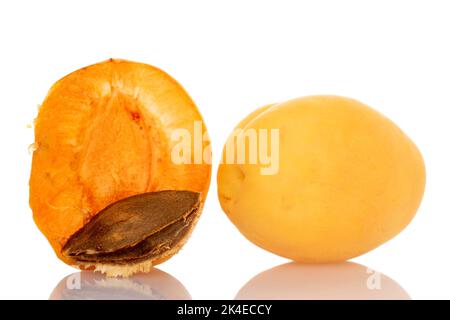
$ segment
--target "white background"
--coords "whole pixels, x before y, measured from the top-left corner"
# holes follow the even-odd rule
[[[450,134],[450,9],[448,1],[251,1],[41,1],[1,1],[0,8],[0,111],[1,172],[0,187],[2,206],[0,216],[0,297],[47,299],[59,281],[76,270],[59,262],[44,237],[34,225],[28,203],[28,182],[31,158],[26,148],[33,142],[33,131],[26,125],[31,123],[50,86],[61,77],[81,67],[113,57],[143,62],[160,67],[178,80],[192,96],[203,115],[212,139],[215,164],[218,160],[225,138],[240,119],[259,106],[311,94],[337,94],[353,97],[374,107],[396,122],[418,145],[424,156],[427,168],[427,186],[422,206],[412,223],[396,238],[354,261],[383,273],[399,284],[413,299],[450,298],[450,231],[450,155],[448,138]],[[263,271],[287,262],[250,244],[228,220],[220,208],[216,194],[215,165],[209,196],[201,219],[190,240],[179,254],[159,267],[182,283],[194,299],[232,299],[251,278]],[[290,288],[265,286],[266,294],[282,297],[284,290],[307,295],[318,288],[302,288],[294,272]],[[322,283],[324,290],[345,290],[345,285],[338,288]]]

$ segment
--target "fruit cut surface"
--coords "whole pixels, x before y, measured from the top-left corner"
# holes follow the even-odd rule
[[[42,105],[35,123],[35,144],[30,181],[30,202],[35,222],[48,239],[59,257],[70,264],[70,260],[60,252],[71,236],[85,225],[106,207],[122,199],[135,195],[164,190],[186,190],[201,194],[201,200],[205,199],[209,185],[211,167],[207,160],[200,163],[174,163],[171,158],[171,152],[177,142],[172,139],[173,132],[180,129],[194,136],[194,122],[201,122],[202,131],[206,132],[202,118],[191,98],[175,80],[160,69],[140,63],[111,59],[73,72],[54,84]],[[205,149],[208,142],[203,140]]]

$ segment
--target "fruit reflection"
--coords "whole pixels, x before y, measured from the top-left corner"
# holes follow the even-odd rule
[[[265,271],[257,275],[245,284],[237,294],[236,299],[291,299],[312,300],[319,299],[328,300],[332,299],[345,300],[406,300],[411,298],[407,292],[397,283],[392,279],[378,272],[359,264],[348,262],[334,264],[308,265],[291,262]]]
[[[155,268],[150,273],[144,274],[137,274],[128,278],[110,278],[95,272],[80,272],[74,273],[62,279],[53,291],[49,300],[169,300],[192,299],[186,288],[175,278],[167,273]]]

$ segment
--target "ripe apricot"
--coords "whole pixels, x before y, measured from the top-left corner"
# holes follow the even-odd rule
[[[424,191],[425,171],[423,159],[415,144],[391,121],[373,109],[355,100],[334,96],[310,96],[268,106],[254,112],[237,126],[242,129],[228,140],[218,172],[218,194],[222,208],[243,235],[257,245],[275,254],[301,262],[314,263],[343,261],[367,252],[395,236],[410,222],[419,206]],[[251,137],[249,130],[256,132],[264,130],[279,130],[278,144],[270,144],[276,147],[271,153],[279,151],[277,171],[270,174],[263,174],[264,163],[229,162],[225,154],[231,150],[235,154],[239,152],[233,140]],[[246,144],[246,161],[253,149]]]
[[[128,275],[138,271],[145,271],[175,254],[185,242],[199,216],[209,187],[211,166],[208,161],[173,162],[171,152],[177,142],[172,139],[172,134],[178,129],[193,135],[195,123],[201,123],[201,131],[207,133],[201,116],[192,100],[181,86],[165,72],[146,64],[111,59],[104,62],[92,65],[69,74],[53,85],[41,107],[35,123],[35,139],[30,182],[30,204],[36,224],[49,241],[59,258],[69,264],[85,269],[97,269],[113,275]],[[208,141],[200,141],[201,146],[208,150]]]

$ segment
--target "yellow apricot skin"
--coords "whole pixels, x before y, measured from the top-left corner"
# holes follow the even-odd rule
[[[230,164],[225,161],[225,147],[223,160],[218,171],[218,193],[222,209],[243,235],[259,247],[286,258],[305,263],[323,263],[343,261],[364,254],[392,238],[407,226],[419,207],[425,187],[425,168],[423,159],[417,147],[394,123],[375,110],[355,100],[337,96],[311,96],[266,106],[252,113],[237,126],[243,130],[252,129],[279,129],[279,171],[272,175],[261,175],[262,164]]]

